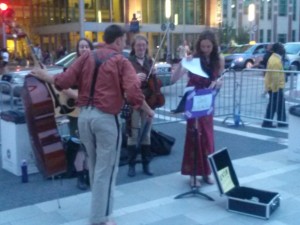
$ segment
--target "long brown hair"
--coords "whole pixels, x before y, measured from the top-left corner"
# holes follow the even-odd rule
[[[84,40],[85,41],[88,43],[90,50],[93,50],[94,48],[94,47],[91,41],[86,38],[80,38],[77,43],[76,46],[76,53],[78,58],[80,56],[79,49],[79,45],[80,41]]]
[[[217,40],[216,36],[214,32],[210,30],[205,30],[199,34],[199,37],[196,43],[195,51],[194,56],[199,57],[203,57],[203,53],[201,50],[200,45],[203,40],[208,40],[212,42],[213,47],[212,51],[210,55],[210,69],[211,67],[212,71],[216,71],[220,69],[220,60],[219,49]]]

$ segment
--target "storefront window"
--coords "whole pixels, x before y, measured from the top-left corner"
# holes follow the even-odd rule
[[[194,21],[195,12],[194,10],[195,8],[194,4],[194,0],[186,0],[185,3],[185,24],[195,24]]]
[[[165,8],[164,5],[164,1],[160,0],[154,0],[148,1],[150,0],[145,0],[142,2],[146,2],[146,5],[148,5],[148,15],[147,22],[150,23],[155,24],[159,24],[163,21],[164,13],[163,13]],[[145,5],[144,3],[143,5]]]

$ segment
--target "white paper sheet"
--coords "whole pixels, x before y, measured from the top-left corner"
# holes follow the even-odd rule
[[[199,58],[194,58],[190,60],[188,60],[185,58],[183,58],[181,62],[183,67],[186,68],[186,69],[194,74],[207,78],[209,77],[206,72],[204,72],[201,66]]]

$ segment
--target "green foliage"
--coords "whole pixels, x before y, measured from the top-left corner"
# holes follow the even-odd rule
[[[234,29],[233,24],[229,24],[226,22],[221,25],[220,23],[219,32],[218,30],[219,41],[220,45],[225,46],[232,45],[232,43],[241,44],[245,44],[249,43],[249,34],[247,30],[243,27],[238,29],[239,30]]]
[[[249,43],[250,39],[249,32],[244,28],[239,28],[238,31],[238,35],[236,37],[236,42],[240,44],[245,44]]]

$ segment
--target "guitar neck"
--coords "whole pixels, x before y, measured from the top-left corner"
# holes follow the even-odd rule
[[[54,87],[50,84],[46,82],[43,82],[46,86],[47,87],[54,102],[54,109],[55,107],[56,111],[59,111],[59,114],[68,114],[75,110],[75,107],[68,107],[68,105],[66,104],[65,103],[69,100],[65,97],[61,99],[66,101],[64,102],[62,102],[60,98],[58,97],[62,95],[62,93],[58,93]],[[25,40],[27,44],[30,49],[30,54],[32,58],[34,66],[35,67],[43,69],[45,69],[45,67],[37,55],[37,53],[32,42],[27,33],[28,32],[23,32],[25,35]],[[21,29],[19,29],[10,25],[11,24],[6,24],[11,27],[11,28],[15,33],[19,33]],[[59,110],[56,109],[59,108]]]

